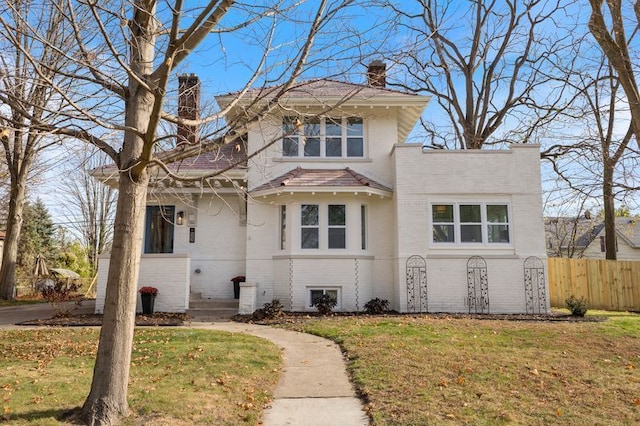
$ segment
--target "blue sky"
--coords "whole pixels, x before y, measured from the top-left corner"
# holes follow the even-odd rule
[[[273,23],[277,24],[272,39],[273,48],[265,65],[267,70],[258,81],[257,86],[268,80],[278,81],[279,73],[293,61],[308,30],[307,23],[311,18],[319,1],[311,1],[302,3],[284,16],[269,16],[240,31],[223,34],[211,34],[205,42],[183,62],[175,72],[170,89],[177,90],[177,73],[196,73],[202,81],[203,103],[211,102],[213,96],[239,90],[251,76],[264,51]],[[303,73],[303,78],[327,77],[356,82],[365,82],[365,63],[385,55],[385,50],[411,40],[402,28],[390,26],[385,22],[387,10],[373,7],[365,8],[355,3],[353,7],[345,9],[318,37],[310,59],[310,67]],[[37,193],[46,203],[57,222],[64,222],[60,200],[60,185],[52,186],[64,172],[58,167],[49,171]],[[225,24],[234,25],[259,9],[259,5],[273,3],[266,0],[253,2],[250,8],[237,10],[226,17]],[[435,122],[443,121],[442,112],[433,99],[425,114],[425,119]],[[68,152],[50,153],[46,160],[52,163],[63,162]],[[453,1],[450,6],[457,11],[457,17],[465,14],[466,1]],[[578,8],[568,12],[561,24],[569,24],[578,18]],[[168,106],[175,105],[176,97],[174,93],[169,95],[167,102]],[[461,20],[453,23],[461,32],[467,29]],[[398,1],[395,5],[415,5],[416,1]],[[292,5],[294,0],[287,0],[285,4]],[[189,5],[202,3],[194,1]],[[390,73],[398,72],[391,68]]]

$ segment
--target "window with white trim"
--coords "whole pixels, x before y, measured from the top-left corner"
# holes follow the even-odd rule
[[[286,205],[281,205],[279,211],[279,223],[280,237],[279,248],[283,251],[286,247]]]
[[[510,232],[509,209],[508,204],[494,203],[436,203],[431,205],[432,239],[433,243],[490,244],[509,244],[511,240]]]
[[[340,307],[339,289],[335,288],[309,288],[309,294],[308,307],[314,307],[317,299],[325,295],[329,296],[336,300],[337,304],[336,307]]]
[[[327,205],[309,204],[302,204],[300,212],[301,242],[300,247],[303,249],[346,249],[347,245],[347,224],[346,205],[342,204],[331,204]]]
[[[367,247],[367,232],[366,215],[367,217],[366,210],[366,205],[361,205],[361,249],[366,251]]]
[[[364,157],[364,126],[363,119],[358,117],[333,117],[311,118],[302,123],[298,117],[283,117],[283,140],[282,151],[284,157],[314,157],[331,158]]]
[[[346,248],[346,205],[328,205],[328,249],[342,249]]]
[[[319,249],[319,205],[303,204],[301,207],[301,249]]]

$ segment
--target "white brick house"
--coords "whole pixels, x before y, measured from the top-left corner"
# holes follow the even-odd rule
[[[240,313],[249,313],[277,297],[290,311],[313,311],[313,297],[326,293],[336,297],[340,311],[360,311],[371,298],[388,299],[392,308],[402,312],[480,312],[503,313],[548,312],[549,306],[545,276],[546,255],[542,213],[539,152],[536,145],[513,145],[505,151],[466,151],[428,150],[405,141],[430,99],[384,88],[384,65],[375,62],[369,70],[368,86],[320,79],[301,84],[280,101],[282,108],[250,126],[246,139],[226,146],[218,152],[181,162],[180,171],[193,174],[227,167],[246,155],[256,152],[272,141],[277,141],[248,161],[203,185],[181,186],[158,178],[149,202],[139,285],[159,287],[156,311],[186,311],[190,291],[211,298],[233,298],[232,276],[246,275],[240,297]],[[102,311],[108,263],[108,255],[100,259],[97,311]],[[229,113],[239,115],[252,99],[250,95]],[[231,95],[216,98],[223,108],[233,99]]]

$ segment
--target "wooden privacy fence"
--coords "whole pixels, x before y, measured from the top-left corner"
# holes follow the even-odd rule
[[[586,298],[589,309],[599,309],[625,311],[640,311],[640,261],[620,261],[592,259],[548,258],[548,280],[551,306],[558,307],[566,307],[565,300],[572,295]]]

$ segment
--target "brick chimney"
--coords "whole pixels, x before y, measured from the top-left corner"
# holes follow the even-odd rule
[[[196,120],[200,118],[200,113],[199,109],[200,103],[200,85],[199,78],[193,73],[191,74],[183,74],[178,76],[179,87],[178,108],[178,116],[183,119]],[[177,135],[177,145],[185,143],[195,144],[199,141],[198,132],[198,126],[193,126],[178,124]]]
[[[386,65],[383,61],[379,60],[373,60],[369,65],[367,71],[367,78],[369,86],[382,88],[386,87]]]

